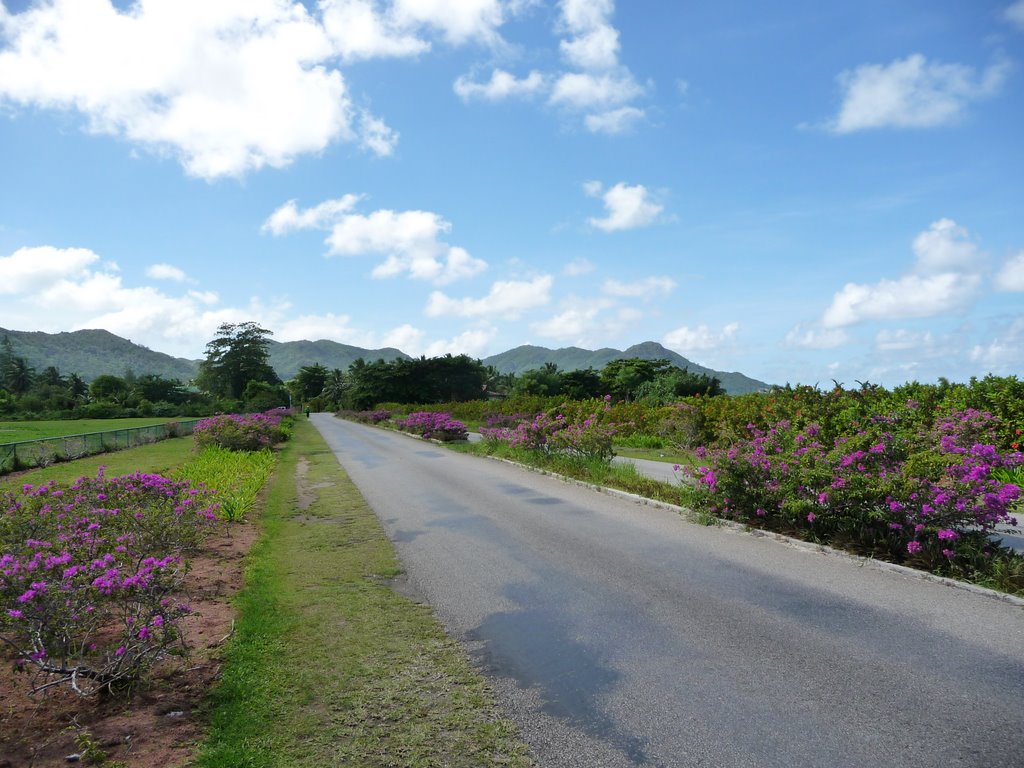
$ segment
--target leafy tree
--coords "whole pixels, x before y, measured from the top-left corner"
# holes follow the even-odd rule
[[[67,388],[70,395],[77,400],[81,400],[85,398],[89,391],[88,385],[82,377],[78,373],[73,373],[68,376],[66,383]]]
[[[254,412],[260,412],[287,405],[289,404],[289,394],[285,386],[279,383],[251,380],[247,385],[243,394],[244,406],[247,411]]]
[[[642,384],[636,389],[635,397],[653,405],[665,405],[686,397],[697,395],[708,396],[717,396],[725,393],[718,378],[702,374],[697,374],[685,369],[674,368],[655,379]]]
[[[145,374],[136,377],[132,391],[137,398],[152,403],[163,402],[175,404],[182,404],[189,398],[184,386],[179,380],[166,378],[158,374]]]
[[[586,369],[581,369],[565,372],[561,378],[561,393],[569,399],[579,400],[596,397],[604,394],[600,376],[591,366]]]
[[[208,343],[206,349],[206,359],[202,361],[196,383],[200,388],[217,396],[235,399],[241,398],[250,382],[260,382],[279,385],[280,380],[269,363],[269,337],[273,333],[250,321],[241,323],[225,323],[218,327],[218,336]]]
[[[296,405],[308,402],[322,393],[327,382],[329,372],[327,368],[320,364],[301,366],[294,379],[289,384],[296,401]]]
[[[518,375],[513,391],[513,395],[555,396],[562,393],[562,375],[556,363],[548,362],[539,368],[527,370]]]
[[[635,398],[638,388],[643,384],[654,380],[674,367],[669,361],[664,359],[650,360],[635,358],[626,358],[610,361],[602,370],[600,376],[602,386],[606,393],[610,393],[617,399],[631,400]]]
[[[351,388],[351,381],[348,375],[342,369],[334,368],[328,375],[321,396],[323,400],[321,408],[325,406],[337,410],[348,405],[348,394]]]
[[[38,377],[38,381],[43,384],[55,387],[63,387],[66,383],[57,367],[51,365],[44,368]]]
[[[8,359],[4,372],[4,383],[7,390],[16,395],[21,395],[29,391],[35,381],[35,370],[29,366],[25,358],[15,356]]]
[[[128,397],[129,391],[127,383],[120,377],[106,373],[94,379],[89,388],[91,397],[95,400],[123,404]]]

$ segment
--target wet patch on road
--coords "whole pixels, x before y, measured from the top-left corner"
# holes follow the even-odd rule
[[[618,672],[602,663],[594,653],[568,633],[557,615],[544,610],[530,609],[521,611],[493,613],[467,635],[469,640],[482,646],[474,655],[488,674],[513,680],[521,689],[537,688],[543,703],[540,711],[570,723],[594,738],[607,743],[636,765],[650,764],[640,738],[618,731],[613,720],[600,710],[598,698],[615,687],[621,677]]]

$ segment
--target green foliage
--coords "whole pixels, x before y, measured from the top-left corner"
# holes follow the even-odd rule
[[[246,518],[254,509],[258,494],[272,473],[276,464],[276,456],[270,449],[255,451],[235,451],[215,446],[207,446],[172,474],[174,478],[187,481],[195,487],[203,487],[214,490],[220,516],[230,522]]]
[[[219,326],[217,336],[207,344],[205,359],[200,365],[196,383],[202,389],[218,397],[241,398],[250,382],[261,382],[279,385],[280,380],[269,363],[268,349],[272,332],[261,327],[257,323],[249,321],[241,323],[224,323]]]
[[[402,404],[455,402],[483,398],[486,373],[482,363],[465,355],[453,356],[449,354],[442,357],[394,360],[390,362],[379,360],[371,364],[359,359],[349,368],[348,377],[350,387],[347,393],[347,406],[355,410],[366,410],[382,402],[393,402]]]

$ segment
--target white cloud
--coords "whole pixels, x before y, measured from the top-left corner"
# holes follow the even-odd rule
[[[830,349],[845,345],[851,340],[848,334],[841,329],[806,328],[801,325],[797,325],[787,335],[785,339],[785,345],[813,349]]]
[[[608,306],[599,303],[589,302],[583,305],[571,307],[546,320],[531,323],[530,328],[532,332],[540,336],[564,340],[583,338],[594,332],[596,322],[599,316]]]
[[[4,20],[6,47],[0,54],[0,97],[11,103],[47,109],[75,110],[86,118],[89,131],[119,136],[152,150],[177,155],[188,174],[208,179],[242,175],[265,166],[284,167],[301,154],[318,152],[334,141],[360,138],[352,123],[357,117],[342,74],[329,64],[337,51],[323,27],[297,2],[289,0],[229,0],[212,4],[201,0],[148,0],[122,13],[107,0],[49,0]],[[375,152],[375,142],[364,142]]]
[[[953,312],[965,308],[976,296],[981,283],[981,276],[952,273],[943,273],[930,276],[908,275],[896,280],[882,280],[872,285],[848,283],[834,296],[831,304],[823,315],[822,322],[827,328],[837,328],[868,320],[882,320],[926,317]]]
[[[174,282],[185,282],[189,279],[184,271],[179,268],[172,265],[160,263],[149,266],[144,273],[152,279],[173,281]]]
[[[584,258],[577,258],[565,265],[563,272],[566,276],[575,277],[584,275],[593,271],[595,267],[593,263]]]
[[[574,38],[560,41],[560,48],[563,56],[571,65],[583,69],[605,69],[614,67],[618,64],[619,42],[619,32],[608,24],[603,23],[594,26],[582,34]]]
[[[666,276],[653,276],[629,282],[624,282],[612,279],[605,280],[601,290],[610,296],[641,298],[650,299],[657,295],[667,296],[676,288],[677,284],[675,280]]]
[[[715,331],[706,325],[702,324],[692,329],[686,326],[681,327],[667,333],[662,340],[664,345],[682,354],[695,351],[705,351],[718,348],[730,340],[738,332],[740,327],[738,323],[734,322],[724,326],[721,331]]]
[[[412,355],[422,354],[422,340],[425,334],[422,330],[409,324],[404,324],[386,332],[381,341],[381,346],[396,348]]]
[[[601,195],[602,187],[598,182],[585,182],[584,192],[590,196],[602,196],[607,214],[604,218],[589,218],[588,223],[592,226],[607,232],[637,228],[652,224],[663,210],[663,206],[650,200],[649,191],[642,185],[630,186],[622,182],[615,185]]]
[[[606,73],[572,72],[561,75],[555,82],[549,100],[551,104],[582,110],[615,107],[626,103],[642,95],[645,91],[628,72]]]
[[[836,293],[821,319],[825,328],[838,328],[864,321],[926,317],[964,310],[977,296],[983,283],[979,270],[985,261],[965,229],[949,219],[940,219],[915,238],[912,245],[916,258],[911,273],[896,279],[885,279],[873,284],[848,283]]]
[[[882,329],[876,334],[875,345],[878,350],[883,352],[896,351],[914,351],[919,353],[932,347],[936,340],[930,332],[917,332],[904,329]]]
[[[503,281],[495,282],[487,296],[477,299],[468,298],[458,299],[452,298],[439,291],[434,291],[431,295],[424,313],[428,316],[433,317],[450,315],[466,317],[502,318],[515,319],[526,311],[549,303],[553,279],[549,274],[527,281]]]
[[[829,129],[840,134],[875,128],[923,128],[945,124],[957,120],[972,102],[993,96],[1001,89],[1010,68],[1009,60],[999,59],[980,74],[973,68],[965,65],[930,62],[922,54],[914,54],[904,59],[898,59],[887,65],[866,64],[840,74],[837,78],[843,92],[843,101],[838,114],[828,125]]]
[[[546,87],[546,79],[538,70],[531,71],[528,76],[522,79],[517,79],[513,74],[501,69],[494,69],[488,82],[482,83],[475,82],[466,76],[460,76],[453,85],[453,89],[457,95],[465,101],[477,98],[489,101],[498,101],[513,97],[528,97],[540,91]]]
[[[449,353],[454,355],[463,354],[478,358],[486,355],[489,347],[497,332],[495,328],[485,328],[465,331],[451,339],[441,339],[429,344],[422,353],[428,357],[438,357]]]
[[[20,248],[8,257],[0,257],[0,294],[12,295],[19,294],[28,294],[54,284],[62,279],[73,280],[91,274],[87,268],[99,261],[99,256],[87,249],[78,248],[62,249],[48,246]]]
[[[594,133],[603,133],[614,135],[625,133],[646,117],[645,111],[630,105],[616,109],[601,113],[587,115],[583,121],[587,129]]]
[[[988,372],[999,374],[1018,374],[1024,365],[1024,314],[1010,319],[1002,327],[997,329],[991,341],[974,346],[970,352],[970,361],[983,365]]]
[[[374,277],[383,278],[408,273],[411,278],[431,281],[439,285],[478,274],[486,268],[486,262],[473,257],[463,248],[445,243],[439,238],[451,231],[451,224],[436,213],[418,210],[408,211],[378,210],[366,215],[353,212],[362,196],[350,194],[336,200],[329,200],[306,210],[299,210],[294,200],[289,201],[272,213],[264,223],[262,230],[276,235],[302,229],[327,230],[328,255],[356,256],[381,253],[387,258],[372,271]]]
[[[951,220],[944,218],[931,224],[929,229],[919,234],[913,241],[912,248],[916,256],[915,271],[924,274],[931,274],[950,271],[965,272],[978,270],[982,265],[982,257],[977,248],[976,244],[970,241],[968,231]]]
[[[376,2],[369,0],[321,0],[323,27],[339,55],[347,61],[379,58],[415,56],[430,50],[431,43],[416,36],[416,29],[401,29],[396,20],[381,13]]]
[[[392,155],[399,139],[399,134],[388,126],[384,121],[363,110],[360,115],[359,126],[359,142],[361,148],[368,150],[381,157],[386,157]]]
[[[1024,251],[1020,251],[1016,255],[1009,258],[1003,265],[995,277],[995,287],[1001,291],[1011,291],[1015,292],[1024,291]]]
[[[1004,18],[1024,31],[1024,0],[1018,0],[1004,10]]]

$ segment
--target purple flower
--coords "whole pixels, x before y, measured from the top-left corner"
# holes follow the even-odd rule
[[[922,550],[922,546],[920,542],[913,540],[907,543],[907,550],[909,554],[917,554]]]

